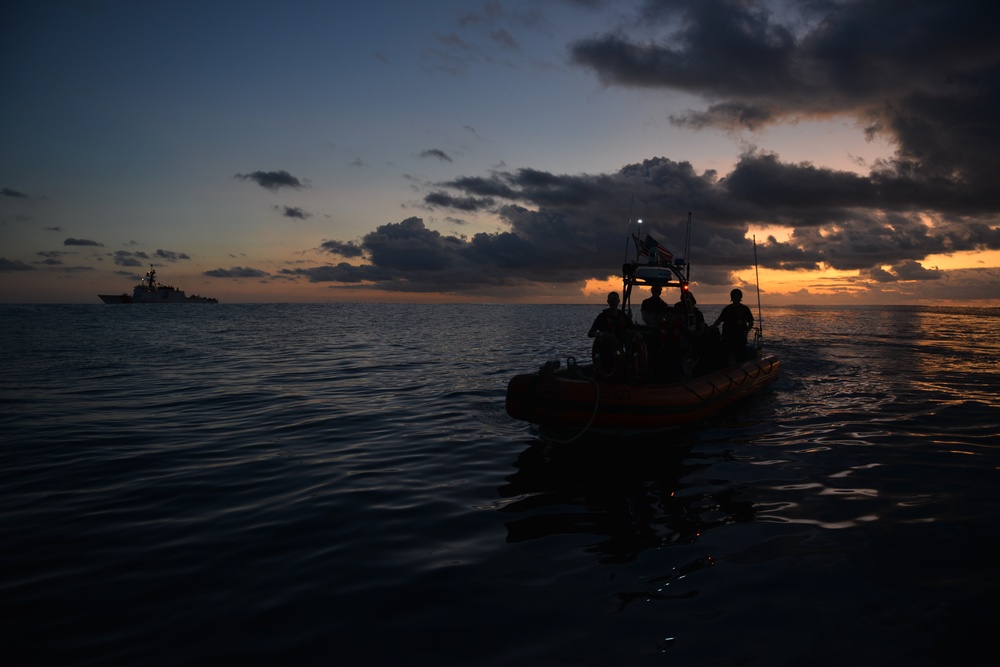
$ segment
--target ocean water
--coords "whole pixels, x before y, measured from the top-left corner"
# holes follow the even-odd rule
[[[991,664],[1000,593],[1000,310],[933,308],[771,308],[763,313],[767,347],[783,361],[783,378],[764,392],[704,423],[652,438],[583,441],[550,447],[504,412],[505,383],[515,373],[533,370],[550,358],[589,357],[587,329],[599,306],[417,305],[222,305],[214,306],[0,306],[0,627],[5,665],[954,665]]]

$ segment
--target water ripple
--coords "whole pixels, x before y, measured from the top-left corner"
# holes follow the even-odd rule
[[[1000,468],[1000,348],[994,337],[1000,315],[993,310],[786,308],[767,313],[765,332],[783,361],[784,377],[770,390],[700,425],[641,441],[609,440],[552,448],[504,413],[506,379],[554,358],[589,357],[588,327],[595,309],[587,306],[441,306],[336,304],[190,308],[0,307],[0,540],[0,607],[5,633],[38,663],[91,664],[219,663],[470,664],[805,664],[822,652],[829,664],[947,664],[953,645],[976,647],[977,619],[991,618],[999,546],[992,533],[1000,508],[996,471]]]

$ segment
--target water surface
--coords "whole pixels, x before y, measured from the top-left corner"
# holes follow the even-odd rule
[[[765,335],[785,374],[771,389],[702,424],[641,441],[600,440],[548,447],[502,409],[506,381],[553,358],[589,357],[588,327],[597,308],[584,306],[224,305],[215,306],[0,306],[0,622],[15,664],[215,664],[710,665],[963,665],[992,646],[1000,554],[1000,391],[1000,310],[931,308],[784,308],[765,311]]]

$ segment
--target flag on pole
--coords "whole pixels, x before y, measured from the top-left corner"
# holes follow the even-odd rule
[[[671,259],[673,258],[673,254],[664,246],[657,241],[651,234],[647,233],[644,240],[640,240],[638,236],[634,234],[632,235],[638,255],[649,259],[651,252],[655,252],[658,260],[656,264],[669,264]]]

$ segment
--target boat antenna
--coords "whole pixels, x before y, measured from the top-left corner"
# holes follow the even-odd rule
[[[688,214],[686,234],[685,245],[685,260],[686,270],[685,280],[689,282],[690,280],[690,246],[691,232],[692,214],[689,210]]]
[[[625,255],[623,260],[623,264],[628,262],[628,252],[631,233],[631,227],[632,217],[634,202],[634,193],[633,191],[631,198],[629,214],[628,218],[627,231],[625,243]]]
[[[755,275],[758,306],[758,313],[757,328],[755,334],[755,347],[760,348],[763,344],[762,323],[759,273],[757,254],[757,249],[755,235],[753,235],[754,258],[755,266]]]

